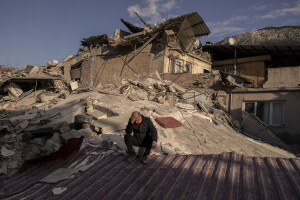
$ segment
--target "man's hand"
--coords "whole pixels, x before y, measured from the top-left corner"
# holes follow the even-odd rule
[[[157,146],[157,142],[155,141],[153,141],[152,145],[152,149],[155,149]]]
[[[133,116],[132,116],[130,120],[133,125],[135,123],[137,119]]]

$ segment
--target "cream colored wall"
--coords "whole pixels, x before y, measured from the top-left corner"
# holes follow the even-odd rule
[[[237,65],[237,69],[241,69],[242,70],[241,75],[243,77],[254,81],[255,83],[264,81],[264,61],[257,61],[257,62],[239,63]],[[233,65],[225,65],[221,66],[217,66],[213,68],[219,70],[228,69],[233,69]]]
[[[178,59],[183,60],[185,65],[186,62],[188,62],[192,63],[192,74],[204,73],[204,69],[211,70],[211,65],[199,59],[198,59],[186,54],[184,54],[175,50],[171,50],[167,48],[166,48],[165,52],[164,61],[164,73],[171,73],[169,72],[170,66],[170,60],[169,55],[171,55],[171,54]]]

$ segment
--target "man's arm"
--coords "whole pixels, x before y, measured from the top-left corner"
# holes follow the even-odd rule
[[[129,119],[129,121],[127,125],[125,130],[126,134],[131,134],[133,131],[133,122],[132,124],[131,119]]]

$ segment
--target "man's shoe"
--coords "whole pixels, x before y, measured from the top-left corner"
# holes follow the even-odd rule
[[[147,163],[148,165],[147,156],[148,155],[144,155],[142,158],[142,163],[146,165]]]
[[[135,160],[136,159],[136,155],[134,154],[130,154],[127,159],[128,162],[131,162]]]

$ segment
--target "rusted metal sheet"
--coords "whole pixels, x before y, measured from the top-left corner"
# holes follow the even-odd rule
[[[88,147],[80,151],[77,157],[70,157],[62,162],[58,162],[45,168],[38,168],[0,181],[0,198],[15,199],[135,199],[300,199],[300,159],[270,158],[250,157],[233,153],[225,153],[217,155],[180,155],[176,156],[158,155],[154,155],[150,156],[148,165],[143,165],[137,160],[131,163],[126,162],[125,156],[115,152],[107,152],[100,148]],[[64,180],[55,184],[50,184],[38,183],[38,181],[60,167],[65,167],[74,168],[82,162],[92,165],[89,169],[83,172],[77,172],[73,178]],[[68,189],[61,194],[56,196],[52,195],[52,189],[58,187],[65,187]]]

